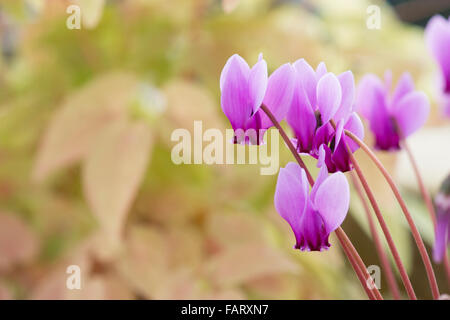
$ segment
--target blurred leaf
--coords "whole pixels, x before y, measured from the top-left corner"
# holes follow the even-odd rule
[[[303,277],[299,279],[298,275],[280,274],[273,274],[268,276],[262,276],[262,277],[253,279],[246,283],[246,288],[248,288],[251,293],[257,297],[254,298],[261,299],[296,299],[298,292],[304,286],[299,284],[304,284]]]
[[[263,231],[264,226],[257,218],[243,212],[241,213],[226,214],[224,213],[208,214],[206,225],[207,227],[207,233],[216,244],[223,248],[250,242],[255,243],[262,242],[265,240],[264,229]]]
[[[122,256],[118,259],[117,268],[120,275],[127,281],[129,285],[134,291],[148,299],[155,297],[162,288],[164,288],[169,270],[169,252],[166,245],[163,232],[151,227],[134,226],[129,228],[125,240],[125,249],[122,253]]]
[[[238,246],[234,246],[219,253],[208,262],[207,269],[214,282],[221,286],[232,286],[260,277],[281,273],[296,273],[300,270],[297,264],[296,264],[282,252],[267,246],[263,246],[259,243],[254,244],[243,244]]]
[[[44,135],[43,140],[38,152],[33,172],[33,179],[40,182],[56,170],[71,165],[84,157],[102,128],[113,122],[125,117],[127,113],[127,107],[135,90],[137,83],[136,79],[131,75],[122,73],[111,73],[99,77],[75,93],[66,98],[65,102],[55,113]]]
[[[16,265],[26,263],[35,257],[39,249],[38,240],[30,228],[20,219],[16,216],[8,213],[0,212],[0,271],[7,270]]]
[[[224,124],[220,116],[220,107],[214,100],[209,92],[202,86],[195,82],[181,79],[175,79],[163,86],[163,90],[167,98],[167,117],[171,124],[171,129],[178,128],[185,128],[193,132],[194,120],[202,121],[204,131],[209,128],[216,128],[221,130],[225,128]],[[166,136],[170,138],[169,132]],[[171,147],[174,142],[170,142]]]
[[[95,142],[83,165],[83,187],[86,198],[91,209],[98,220],[102,234],[105,238],[105,242],[109,243],[114,247],[119,244],[123,225],[128,211],[134,199],[146,169],[152,145],[152,136],[150,128],[144,123],[131,123],[124,121],[112,125],[105,129]]]

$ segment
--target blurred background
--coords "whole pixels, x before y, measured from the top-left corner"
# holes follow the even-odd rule
[[[367,71],[382,76],[387,69],[392,70],[395,82],[406,69],[413,75],[417,88],[426,92],[432,104],[432,112],[425,128],[411,138],[410,144],[417,157],[428,187],[434,194],[440,183],[450,171],[449,120],[440,117],[436,89],[437,68],[425,46],[423,27],[429,17],[438,12],[449,16],[450,1],[385,1],[179,0],[0,0],[0,299],[364,299],[365,295],[333,235],[331,250],[321,253],[303,253],[292,249],[295,240],[288,226],[273,209],[273,198],[276,176],[261,176],[257,165],[174,165],[171,160],[171,132],[178,127],[192,130],[194,120],[203,120],[203,128],[226,129],[229,125],[220,108],[219,75],[229,55],[237,52],[253,65],[262,51],[271,71],[286,62],[304,58],[313,66],[324,60],[330,71],[338,73],[351,69],[358,81]],[[426,276],[401,211],[383,180],[361,151],[356,154],[370,179],[419,297],[430,298]],[[433,244],[433,228],[416,186],[412,170],[404,155],[400,153],[378,155],[396,178],[428,246]],[[367,264],[379,265],[361,204],[353,193],[350,212],[343,226]],[[81,268],[82,290],[66,289],[67,269],[72,264]],[[380,29],[369,29],[365,23],[372,13],[367,11],[370,5],[379,5],[381,21]],[[74,12],[65,10],[73,4],[80,6],[81,29],[69,29],[66,22]],[[442,266],[435,266],[442,292],[448,292]],[[280,142],[282,166],[293,159]],[[381,292],[389,299],[388,288],[382,276]],[[367,131],[367,144],[373,139]]]

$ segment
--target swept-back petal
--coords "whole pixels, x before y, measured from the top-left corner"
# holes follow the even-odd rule
[[[335,132],[335,138],[334,136],[335,142],[335,148],[333,149],[336,149],[336,146],[339,144],[342,137],[344,133],[344,121],[342,118],[337,124]]]
[[[247,77],[250,71],[250,69],[247,63],[241,56],[237,54],[233,54],[227,61],[223,69],[222,70],[220,78],[220,89],[222,92],[224,82],[227,77],[230,70],[230,66],[233,65],[233,68],[237,68],[235,67],[238,66],[242,69],[242,73]]]
[[[317,79],[319,79],[324,76],[327,72],[327,70],[326,66],[324,62],[320,62],[316,69],[316,75]]]
[[[404,96],[393,108],[392,112],[397,124],[400,129],[402,134],[406,137],[408,136],[420,128],[426,121],[428,117],[430,108],[428,100],[426,96],[423,92],[415,91]]]
[[[252,113],[252,106],[249,100],[249,93],[248,80],[250,71],[248,66],[245,61],[239,55],[233,55],[226,64],[221,76],[221,103],[222,109],[232,125],[233,129],[243,128],[246,122]]]
[[[411,76],[408,72],[404,72],[406,73],[403,73],[396,87],[391,100],[391,104],[394,105],[402,98],[407,94],[413,91],[414,89],[414,84],[413,80]]]
[[[315,198],[314,204],[317,210],[320,214],[324,222],[327,233],[329,233],[335,230],[341,225],[345,218],[349,208],[350,196],[350,192],[348,182],[344,174],[340,172],[338,172],[329,176],[321,185],[318,189]]]
[[[299,152],[310,152],[312,147],[316,126],[316,120],[315,115],[306,93],[299,80],[297,79],[290,108],[288,112],[286,120],[293,130],[297,140],[297,145]]]
[[[260,60],[254,65],[250,71],[249,78],[249,95],[252,106],[253,114],[257,111],[261,105],[265,96],[268,83],[267,66],[266,61],[260,57]]]
[[[309,101],[310,106],[314,109],[316,106],[316,93],[317,79],[316,74],[313,68],[303,59],[298,59],[293,65],[296,71],[297,76],[297,80],[303,88],[306,94]]]
[[[353,109],[355,100],[355,86],[353,74],[351,71],[346,71],[338,76],[338,80],[339,80],[342,91],[342,98],[341,103],[333,118],[337,121],[341,119],[345,119],[349,116]]]
[[[395,130],[394,124],[388,111],[386,101],[386,89],[380,79],[374,75],[370,74],[363,77],[358,86],[356,103],[357,105],[357,110],[368,120],[371,130],[375,136],[375,148],[383,150],[399,149],[399,138],[398,134]]]
[[[444,92],[450,92],[450,57],[448,53],[450,52],[450,21],[446,20],[446,19],[439,15],[434,15],[429,21],[425,29],[425,38],[428,46],[431,52],[437,61],[441,69],[443,80],[443,88]]]
[[[360,140],[364,140],[364,127],[362,122],[360,118],[356,112],[353,112],[348,119],[345,125],[344,124],[344,129],[349,131],[356,135]],[[358,144],[353,141],[352,139],[348,138],[346,142],[352,152],[354,152],[359,148]]]
[[[328,73],[318,81],[317,88],[317,104],[321,114],[321,118],[323,123],[327,123],[335,114],[340,105],[341,101],[342,93],[340,84],[336,76],[332,73]]]
[[[284,64],[274,71],[269,78],[267,89],[263,102],[270,110],[278,121],[280,121],[284,119],[291,105],[295,82],[295,70],[291,64]],[[263,128],[268,128],[274,125],[273,124],[264,112],[261,117],[262,125]]]
[[[373,109],[377,107],[378,103],[382,102],[385,104],[384,100],[385,92],[385,88],[383,82],[376,76],[372,74],[366,74],[360,81],[358,85],[356,99],[356,111],[360,112],[363,116],[370,121],[370,117]]]
[[[308,198],[308,184],[304,170],[296,163],[290,162],[285,168],[281,168],[278,177],[275,193],[274,201],[276,210],[281,216],[284,219],[290,224],[298,242],[300,235],[300,219],[305,209]]]

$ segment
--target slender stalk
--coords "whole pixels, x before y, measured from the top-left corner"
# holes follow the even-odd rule
[[[402,262],[400,256],[390,233],[386,223],[382,215],[374,196],[360,167],[350,150],[349,149],[350,158],[359,178],[368,197],[383,232],[400,274],[403,283],[410,299],[415,300],[417,299],[413,288],[410,280]]]
[[[349,239],[343,229],[340,226],[335,232],[336,235],[341,244],[341,245],[351,264],[358,278],[363,285],[363,287],[370,300],[384,300],[376,287],[370,289],[367,282],[370,278],[370,276],[362,260],[356,258],[357,254],[355,254],[356,249],[354,247],[351,243]]]
[[[406,204],[401,196],[399,191],[390,175],[376,156],[364,142],[363,142],[351,132],[345,129],[345,134],[361,147],[361,148],[371,159],[382,173],[388,183],[396,198],[402,210],[409,225],[422,259],[425,266],[426,271],[428,279],[432,293],[434,299],[439,299],[440,294],[431,262],[422,239],[412,218],[406,205]]]
[[[361,284],[366,291],[367,288],[367,284],[364,277],[364,272],[370,277],[364,264],[361,258],[349,239],[346,235],[342,228],[339,227],[335,232],[341,236],[340,241],[346,255],[353,267]],[[299,164],[305,171],[309,182],[312,187],[314,184],[314,180],[308,169],[299,155],[296,149],[279,123],[275,117],[267,107],[263,103],[260,108],[264,111],[269,118],[277,129],[296,160]],[[377,294],[370,292],[372,293],[367,293],[369,298],[382,299],[382,297],[377,288],[372,289]]]
[[[373,220],[371,212],[366,199],[364,195],[360,185],[353,171],[351,171],[350,174],[353,184],[361,201],[368,220],[369,226],[370,231],[381,263],[383,267],[383,271],[385,272],[388,284],[395,300],[400,300],[400,295],[399,290],[394,274],[387,256],[385,251],[381,242]]]
[[[418,165],[408,144],[404,136],[401,133],[401,143],[403,148],[406,152],[413,168],[413,170],[417,180],[419,188],[430,215],[433,222],[434,228],[436,228],[436,214],[434,206],[429,193],[426,188],[419,170]],[[444,265],[448,284],[450,287],[450,267],[447,252],[445,252],[444,261]]]
[[[380,210],[377,202],[358,163],[355,158],[353,154],[346,143],[347,152],[348,150],[349,157],[360,180],[362,184],[364,190],[368,198],[375,213],[388,245],[400,274],[403,283],[410,299],[417,300],[417,298],[413,288],[410,280],[402,262],[400,256],[393,240],[386,223]],[[335,130],[336,126],[333,120],[331,120],[331,124]]]

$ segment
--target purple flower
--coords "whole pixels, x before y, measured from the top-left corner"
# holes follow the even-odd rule
[[[309,184],[305,172],[297,163],[291,162],[287,164],[285,168],[281,168],[279,174],[275,194],[275,207],[278,212],[290,225],[295,235],[296,241],[294,248],[304,251],[321,251],[330,247],[328,239],[330,234],[340,226],[345,218],[349,207],[350,196],[348,183],[343,173],[338,172],[328,176],[328,172],[327,167],[324,162],[325,150],[321,147],[318,165],[321,168],[317,179],[310,192]]]
[[[444,113],[448,116],[450,116],[450,47],[450,20],[448,20],[439,15],[434,15],[429,21],[425,30],[425,37],[428,47],[439,65],[441,73],[441,79],[440,84],[444,109]]]
[[[279,122],[286,116],[292,97],[294,84],[293,80],[294,74],[294,68],[289,64],[285,64],[280,67],[268,78],[267,75],[267,65],[261,54],[257,63],[251,69],[243,58],[236,54],[229,58],[222,71],[220,80],[221,98],[221,104],[223,111],[229,120],[232,127],[235,132],[235,143],[243,143],[260,144],[265,131],[273,125],[270,120],[260,108],[263,102],[271,111]]]
[[[441,187],[440,191],[435,198],[437,221],[435,237],[435,244],[433,252],[433,257],[436,262],[441,262],[447,249],[447,246],[450,240],[450,174],[446,179]]]
[[[414,90],[414,83],[409,73],[404,73],[401,77],[394,91],[390,95],[391,81],[391,73],[386,71],[384,84],[377,76],[370,74],[363,77],[358,86],[356,103],[358,110],[368,120],[371,130],[375,137],[375,148],[382,150],[396,150],[400,149],[399,143],[401,136],[406,138],[420,128],[427,120],[430,108],[428,100],[424,93]]]
[[[350,163],[346,143],[353,153],[359,147],[343,134],[343,129],[350,130],[362,140],[364,131],[360,118],[354,111],[355,89],[353,74],[349,71],[343,73],[336,77],[333,73],[328,73],[324,63],[320,63],[316,71],[302,58],[294,63],[295,72],[295,88],[290,109],[287,115],[287,121],[294,132],[298,151],[318,158],[320,145],[324,145],[326,154],[325,161],[330,172],[340,171],[344,172],[350,170]],[[340,130],[335,131],[330,123],[332,118]]]

